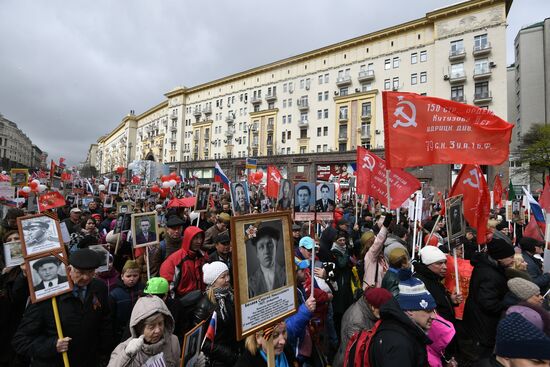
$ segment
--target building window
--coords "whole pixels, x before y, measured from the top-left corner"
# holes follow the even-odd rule
[[[323,94],[324,93],[320,92],[318,94],[318,101],[322,101],[323,99]]]
[[[450,45],[451,47],[451,55],[457,55],[463,53],[464,49],[463,40],[461,39],[459,40],[451,41]]]
[[[300,129],[300,139],[304,139],[308,138],[307,133],[307,129]]]
[[[325,85],[327,83],[329,83],[329,75],[328,73],[324,75],[324,81]]]
[[[464,100],[464,86],[462,85],[458,86],[453,86],[451,89],[451,100],[461,102],[465,101]]]
[[[285,124],[286,124],[287,117],[285,116],[283,116],[282,119],[282,123]]]
[[[338,138],[341,139],[346,139],[347,137],[347,124],[343,124],[339,126],[339,133]]]
[[[391,66],[391,60],[389,59],[385,59],[384,65],[384,69],[387,70],[389,70]]]
[[[392,85],[392,89],[394,90],[398,90],[399,88],[399,79],[398,77],[394,77],[393,80]]]
[[[362,104],[362,112],[361,116],[370,116],[371,114],[371,102],[365,102],[363,103]]]
[[[323,114],[325,119],[328,119],[328,115],[329,115],[328,109],[324,109]]]
[[[483,58],[481,59],[477,59],[475,60],[474,69],[474,74],[484,74],[489,73],[489,62],[487,58]]]
[[[318,83],[319,85],[323,84],[323,75],[319,75],[318,78]]]
[[[474,39],[474,50],[482,50],[488,47],[488,41],[487,34],[481,34],[483,35],[475,36]]]
[[[286,99],[284,99],[283,102],[283,108],[286,108],[287,104]],[[242,113],[241,114],[242,116]]]
[[[307,122],[308,120],[308,113],[306,112],[302,112],[300,115],[300,121],[303,122]]]
[[[421,72],[420,75],[420,83],[426,83],[427,81],[427,72]]]
[[[323,136],[328,136],[328,127],[323,127]]]
[[[427,60],[427,51],[421,51],[420,54],[420,62],[426,62]]]
[[[292,107],[292,105],[293,103],[291,98],[289,98],[288,101],[287,105],[289,106],[287,107]]]
[[[316,152],[321,152],[321,145],[317,145],[316,148]]]
[[[385,90],[389,90],[391,86],[391,84],[390,79],[385,79],[384,82],[384,88]]]
[[[306,80],[302,79],[300,81],[300,89],[304,89],[305,87],[305,81]]]
[[[489,97],[489,84],[490,83],[486,82],[475,83],[475,97],[478,98],[485,98]]]
[[[411,64],[416,64],[418,61],[418,55],[415,51],[414,53],[411,53]]]
[[[456,64],[452,64],[451,67],[451,79],[455,78],[459,78],[464,76],[464,64],[462,63],[458,63]]]
[[[366,83],[361,84],[361,88],[362,92],[366,92],[372,90],[372,83],[370,82]]]
[[[323,146],[323,152],[328,152],[328,146],[329,145],[325,144]]]
[[[300,149],[300,154],[305,154],[306,152],[306,148],[305,146],[301,146]]]
[[[346,152],[347,148],[347,143],[339,143],[338,150],[340,152]]]
[[[329,93],[330,92],[326,91],[324,93],[324,100],[327,101],[329,97]]]
[[[317,113],[317,117],[319,120],[322,119],[323,115],[323,111],[322,110],[318,110]]]
[[[418,82],[418,75],[417,73],[413,73],[412,75],[411,73],[411,85],[416,85]]]
[[[399,61],[400,61],[399,57],[394,57],[393,60],[393,68],[398,68],[399,66]]]
[[[290,140],[291,138],[291,131],[288,131],[287,134],[287,139]]]
[[[289,125],[292,121],[292,115],[288,115],[287,118],[287,122]]]
[[[317,135],[318,137],[322,136],[322,129],[323,128],[319,127],[317,129]]]
[[[341,88],[340,89],[339,94],[340,96],[344,96],[348,95],[348,87],[343,87]]]
[[[346,106],[340,106],[339,113],[339,119],[342,120],[347,120],[348,118],[348,107]]]

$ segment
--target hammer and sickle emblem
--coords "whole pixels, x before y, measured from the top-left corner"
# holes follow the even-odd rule
[[[280,179],[276,174],[272,172],[271,175],[272,178],[274,182],[277,182],[275,183],[280,184]]]
[[[372,156],[368,155],[366,155],[363,157],[363,161],[362,168],[366,168],[372,171],[375,166],[375,161]]]
[[[475,182],[473,181],[471,177],[469,177],[464,180],[463,179],[463,184],[467,184],[474,188],[479,188],[479,179],[476,168],[469,171],[470,175],[475,179]]]
[[[409,101],[403,100],[404,96],[399,96],[398,98],[400,102],[397,103],[397,105],[404,105],[409,107],[411,111],[411,115],[410,116],[404,112],[404,107],[402,106],[396,108],[393,114],[396,117],[401,117],[406,121],[402,121],[398,118],[393,125],[394,129],[399,126],[404,127],[408,127],[412,126],[416,128],[417,124],[415,120],[416,118],[416,108],[413,103]]]

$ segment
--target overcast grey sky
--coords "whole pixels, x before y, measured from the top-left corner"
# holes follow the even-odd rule
[[[128,0],[60,1],[0,0],[0,113],[17,124],[52,160],[64,156],[70,166],[84,159],[88,148],[98,137],[114,128],[131,109],[140,113],[163,100],[163,94],[176,86],[192,86],[233,73],[421,17],[428,11],[456,2],[448,0],[333,1],[303,0],[260,1],[256,0],[211,1],[167,0]],[[512,47],[514,38],[521,27],[550,17],[550,0],[515,0],[508,18],[508,63],[513,62]]]

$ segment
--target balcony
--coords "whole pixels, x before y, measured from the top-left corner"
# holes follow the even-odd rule
[[[363,111],[361,117],[362,120],[370,120],[372,116],[371,115],[371,111]]]
[[[362,70],[364,71],[360,71],[358,76],[358,80],[360,83],[374,80],[375,77],[374,70]]]
[[[345,133],[340,133],[338,137],[339,142],[347,142],[348,138],[348,135]]]
[[[341,114],[343,113],[339,114],[339,122],[347,122],[348,120],[348,115],[347,113],[343,114]]]
[[[200,117],[202,113],[200,109],[196,108],[195,107],[193,114],[196,118],[199,118]]]
[[[464,48],[459,48],[461,49],[451,49],[449,53],[449,61],[458,61],[464,59],[466,55],[466,52]]]
[[[274,129],[274,123],[272,122],[268,122],[267,126],[267,130],[268,132],[272,132]]]
[[[362,140],[366,140],[370,139],[370,128],[366,127],[362,127],[360,128],[361,138]]]
[[[268,102],[272,102],[276,101],[277,97],[275,92],[270,92],[272,93],[268,93],[265,97],[265,100]]]
[[[170,125],[170,131],[173,131],[171,132],[177,131],[177,126],[172,125],[171,127]]]
[[[205,107],[204,111],[203,111],[205,115],[210,115],[212,112],[212,108],[210,106],[206,106],[208,107]]]
[[[268,147],[272,147],[273,145],[273,139],[268,139],[266,144]]]
[[[307,128],[309,127],[309,123],[308,120],[303,120],[298,122],[298,126],[301,128]]]
[[[199,136],[197,133],[196,135],[194,135],[193,139],[195,140],[193,141],[198,141],[199,140]]]
[[[347,75],[343,75],[345,76],[338,77],[336,81],[336,85],[339,87],[347,86],[351,84],[352,81],[351,76]]]
[[[231,124],[233,123],[235,118],[233,114],[231,114],[227,116],[226,119],[226,123]]]
[[[449,74],[448,79],[450,83],[450,84],[454,84],[463,83],[465,80],[466,82],[466,75],[464,71],[460,71],[458,72],[454,72]]]
[[[230,137],[232,137],[235,133],[235,129],[227,129],[225,132],[225,136],[229,138]]]
[[[251,103],[254,105],[258,105],[262,103],[262,99],[260,97],[254,96],[251,99]]]
[[[309,109],[309,104],[307,99],[298,99],[297,102],[298,109],[303,112],[308,111]]]
[[[466,99],[464,95],[455,95],[450,97],[450,99],[453,101],[462,103],[466,103]]]
[[[225,147],[226,147],[226,151],[232,151],[233,147],[233,144],[231,143],[227,143]]]
[[[487,43],[479,45],[474,45],[473,50],[473,55],[476,57],[489,54],[491,52],[492,48],[491,44],[492,43],[488,42]]]
[[[475,67],[473,76],[474,80],[483,80],[491,78],[492,70],[489,66],[485,66],[480,68],[476,68]]]
[[[251,142],[250,146],[253,148],[258,148],[258,142],[259,141],[255,140]]]
[[[170,117],[171,117],[172,120],[177,120],[178,116],[177,112],[172,112]]]
[[[489,91],[485,91],[483,92],[475,93],[474,96],[474,103],[477,104],[485,103],[493,101],[492,100],[492,93]]]
[[[176,138],[169,138],[168,141],[170,144],[175,143],[176,143]]]

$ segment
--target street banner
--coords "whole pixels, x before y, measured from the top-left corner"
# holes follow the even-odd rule
[[[386,162],[375,154],[362,147],[357,147],[357,193],[360,194],[372,196],[383,203],[387,203],[386,166]],[[398,208],[417,190],[421,188],[421,182],[412,175],[400,169],[391,169],[389,177],[390,183],[390,209],[394,209]]]
[[[499,175],[496,175],[494,180],[493,187],[494,197],[493,201],[495,206],[498,208],[502,207],[502,198],[503,190],[502,183],[500,179]]]
[[[383,103],[386,157],[388,168],[401,168],[437,164],[475,164],[498,165],[507,160],[509,155],[509,146],[513,125],[494,115],[492,111],[461,103],[433,97],[423,96],[413,93],[384,91],[383,96]]]
[[[490,209],[490,201],[488,188],[483,173],[478,165],[473,165],[465,164],[459,173],[450,193],[450,197],[463,194],[463,205],[464,215],[470,226],[477,229],[477,240],[479,244],[486,242],[486,232]]]
[[[278,169],[274,166],[268,166],[267,171],[267,195],[269,198],[273,198],[277,199],[279,188],[280,182],[282,178],[282,176]]]
[[[60,193],[56,191],[45,193],[39,196],[38,204],[41,211],[64,206],[66,203],[64,196]]]
[[[257,167],[257,159],[250,158],[246,158],[246,161],[245,168],[250,170],[251,169],[256,169]]]

